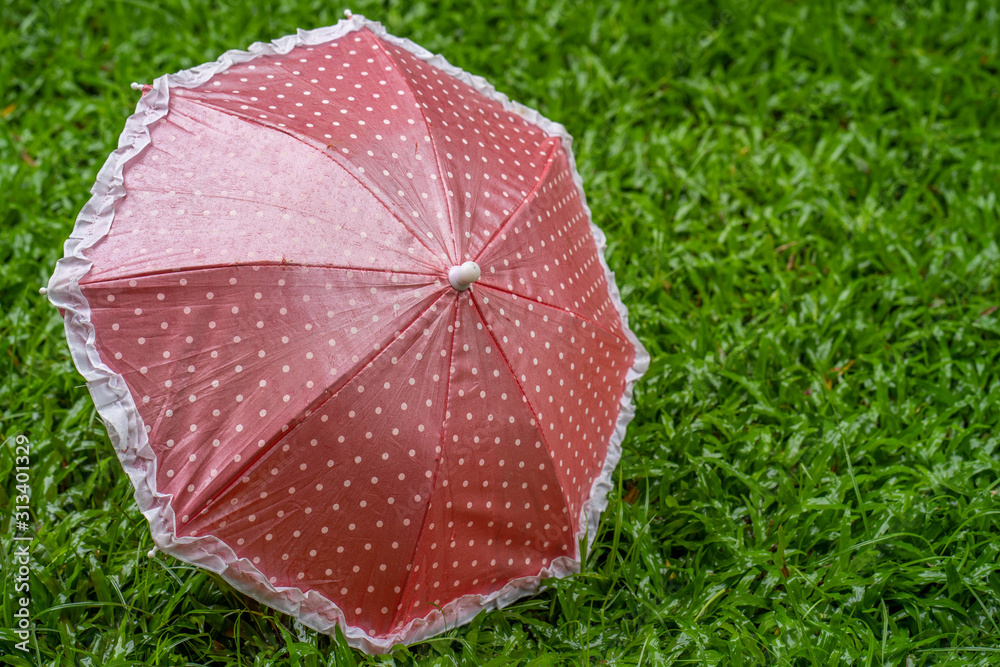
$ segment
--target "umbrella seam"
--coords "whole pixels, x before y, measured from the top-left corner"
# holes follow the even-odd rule
[[[227,195],[213,195],[208,198],[245,202],[267,206],[272,206],[276,208],[304,215],[301,211],[277,204],[273,204],[240,197],[235,197]],[[129,191],[149,192],[163,194],[186,194],[193,195],[196,193],[179,190],[173,190],[169,191],[150,188],[131,187]],[[376,197],[376,199],[391,216],[398,219],[398,217],[386,204]],[[317,215],[307,215],[330,224],[338,224],[334,221]],[[378,270],[376,269],[367,269],[359,268],[356,270]],[[344,167],[335,161],[342,169]],[[250,263],[246,265],[251,265],[254,263]]]
[[[562,485],[559,480],[558,470],[547,442],[539,417],[528,398],[528,395],[521,384],[500,343],[494,334],[492,328],[478,302],[473,298],[473,303],[488,332],[520,392],[524,403],[527,407],[529,413],[535,422],[536,430],[543,444],[543,448],[552,466],[553,475],[561,492],[559,495],[563,502],[568,524],[572,530],[573,518],[569,510],[569,505]],[[580,561],[579,544],[574,544],[575,552],[575,560]],[[573,531],[575,536],[577,531]]]
[[[431,278],[433,282],[440,281],[440,276],[435,274],[403,271],[396,271],[389,269],[364,268],[329,265],[272,261],[270,262],[240,262],[236,264],[215,264],[157,272],[139,273],[90,281],[81,281],[79,285],[88,287],[107,284],[122,280],[137,279],[170,275],[190,274],[194,272],[247,267],[290,267],[314,269],[324,269],[419,276]]]
[[[448,413],[451,395],[452,374],[451,370],[454,361],[455,339],[457,333],[460,297],[455,302],[455,313],[453,319],[448,369],[448,379],[445,391],[445,401],[441,431],[441,451],[438,456],[437,463],[431,485],[431,489],[428,495],[428,500],[410,559],[409,563],[414,565],[414,559],[419,549],[426,525],[430,505],[437,487],[437,483],[444,455],[446,427],[449,418]],[[400,594],[396,601],[396,609],[390,622],[390,628],[394,626],[401,610],[399,606],[406,593],[408,583],[413,572],[412,567],[407,573],[400,587]]]
[[[561,137],[549,135],[554,141],[548,154],[545,159],[545,165],[538,177],[538,179],[522,200],[506,219],[502,222],[477,253],[473,261],[479,263],[483,256],[494,242],[500,236],[503,231],[528,202],[531,197],[536,194],[541,185],[551,170],[556,152],[562,143]]]
[[[337,165],[347,174],[363,187],[393,215],[399,222],[431,255],[434,259],[440,261],[440,259],[429,246],[425,244],[420,235],[406,223],[402,217],[385,201],[374,192],[371,187],[340,162],[339,157],[335,153],[331,154],[319,148],[309,141],[288,130],[260,122],[256,119],[248,117],[197,99],[181,96],[183,99],[237,119],[266,129],[279,132],[300,142],[324,156]],[[442,261],[442,267],[447,269]]]
[[[282,67],[281,71],[285,73],[288,79],[294,79],[308,86],[308,87],[324,96],[328,95],[328,91],[317,85],[306,78],[302,75],[295,72],[295,70],[287,70]],[[287,57],[291,52],[284,54],[275,54],[276,58],[278,56]],[[360,28],[354,32],[361,32],[365,28]],[[273,80],[277,83],[282,80],[277,78]]]
[[[451,206],[448,188],[445,184],[444,171],[433,135],[430,124],[424,111],[417,99],[416,93],[408,78],[400,73],[400,77],[410,92],[411,96],[415,103],[427,130],[427,135],[430,139],[431,149],[434,155],[446,208],[452,237],[455,262],[460,263],[462,258],[458,246],[458,231],[456,227],[456,218]],[[403,67],[396,61],[395,57],[384,48],[378,50],[386,55],[392,63],[398,67]],[[365,30],[380,42],[384,42],[370,31]]]
[[[577,313],[568,309],[557,306],[508,290],[503,289],[483,282],[477,282],[476,287],[482,287],[513,296],[513,297],[523,299],[529,303],[541,305],[567,314],[591,325],[619,341],[623,343],[632,344],[627,338],[614,333],[598,323],[588,319]]]
[[[338,394],[363,372],[373,362],[381,356],[391,347],[391,343],[399,337],[393,336],[393,340],[381,346],[377,352],[362,363],[358,363],[358,370],[343,382],[334,391],[330,391],[331,384],[320,394],[320,398],[314,400],[314,404],[301,412],[294,425],[272,437],[274,438],[257,452],[253,458],[237,472],[232,475],[232,479],[209,499],[192,510],[188,511],[189,520],[177,527],[175,532],[179,535],[182,530],[195,521],[197,517],[211,507],[235,485],[243,475],[251,469],[271,451],[280,442],[295,430],[313,414],[320,410],[330,400]],[[441,293],[434,299],[412,320],[402,329],[400,333],[407,331],[438,303],[448,292],[442,289]]]

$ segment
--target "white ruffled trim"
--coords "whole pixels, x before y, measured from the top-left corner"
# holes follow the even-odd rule
[[[115,201],[124,196],[123,171],[126,163],[151,143],[148,126],[167,114],[171,86],[196,87],[235,64],[246,62],[264,55],[284,55],[296,47],[326,43],[365,27],[381,38],[404,49],[463,82],[562,141],[587,216],[592,219],[571,149],[572,139],[561,124],[550,121],[536,111],[508,99],[483,78],[465,72],[410,41],[389,35],[382,25],[355,14],[333,26],[287,35],[269,44],[255,43],[246,51],[228,50],[217,61],[156,79],[125,124],[118,146],[100,170],[90,199],[81,212],[48,285],[49,301],[64,311],[65,330],[71,355],[86,382],[119,458],[134,487],[136,501],[150,525],[153,540],[159,549],[181,560],[216,572],[240,591],[295,618],[308,627],[330,635],[339,624],[350,646],[375,654],[384,653],[397,644],[409,644],[469,622],[479,611],[497,609],[538,591],[543,578],[563,577],[580,571],[580,542],[586,538],[589,552],[597,535],[600,515],[607,506],[613,472],[621,456],[621,443],[635,411],[631,401],[634,385],[648,367],[649,355],[628,326],[628,313],[604,257],[606,240],[602,230],[590,223],[614,304],[621,316],[624,331],[635,349],[635,360],[627,375],[618,418],[604,467],[582,509],[575,557],[557,557],[537,575],[515,579],[491,595],[468,594],[421,619],[415,619],[390,636],[377,637],[349,624],[335,604],[315,591],[304,592],[296,587],[276,587],[246,558],[238,558],[230,547],[214,536],[177,537],[170,495],[159,493],[156,487],[156,459],[141,418],[123,377],[110,369],[100,358],[88,303],[78,283],[93,266],[83,253],[107,235],[113,221]]]

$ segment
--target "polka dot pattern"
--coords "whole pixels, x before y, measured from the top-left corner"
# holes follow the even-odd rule
[[[363,28],[330,42],[236,64],[194,88],[172,87],[168,114],[150,125],[151,144],[128,164],[110,233],[86,251],[94,267],[80,282],[91,309],[101,359],[124,377],[157,459],[156,490],[170,495],[178,537],[214,536],[272,585],[316,593],[331,604],[318,612],[384,638],[470,594],[491,595],[516,578],[536,576],[560,557],[576,558],[582,510],[606,458],[628,369],[636,356],[613,304],[587,216],[562,141],[404,49]],[[447,269],[471,258],[479,263],[483,277],[465,293],[450,288]]]
[[[398,66],[427,121],[429,134],[435,147],[444,181],[447,185],[448,203],[453,222],[452,235],[457,245],[457,263],[472,259],[511,215],[536,183],[548,156],[560,145],[559,139],[549,136],[520,117],[505,110],[495,101],[487,99],[466,84],[447,75],[398,46],[386,45],[385,50]]]
[[[542,434],[530,406],[526,403],[471,295],[460,296],[447,414],[443,437],[444,448],[436,471],[437,484],[427,509],[424,534],[413,555],[413,569],[399,605],[401,613],[421,617],[470,592],[486,595],[513,578],[532,576],[558,556],[575,556],[575,519],[571,517],[550,454],[542,443]]]
[[[296,138],[314,151],[340,165],[359,184],[381,199],[422,244],[442,261],[453,265],[454,250],[446,191],[436,163],[435,151],[426,123],[408,82],[387,52],[387,44],[365,29],[325,45],[297,49],[285,56],[268,57],[235,66],[220,74],[212,84],[189,90],[177,90],[175,94],[256,125],[274,129]]]
[[[242,263],[305,264],[376,270],[405,270],[437,275],[446,267],[425,248],[370,191],[357,187],[353,176],[319,152],[307,150],[297,140],[281,132],[262,132],[252,125],[179,96],[172,97],[170,114],[151,126],[152,144],[126,166],[125,177],[129,196],[116,201],[115,221],[108,235],[86,253],[95,266],[82,283],[169,270]]]
[[[215,268],[94,283],[83,288],[91,305],[100,353],[112,370],[123,375],[147,429],[150,443],[158,457],[157,484],[162,492],[175,494],[173,506],[181,525],[241,471],[339,383],[357,373],[415,319],[430,308],[442,290],[432,282],[413,282],[411,276],[312,268],[267,266]]]
[[[559,147],[546,165],[546,169],[537,186],[513,217],[499,231],[478,260],[483,272],[480,283],[585,316],[620,338],[625,339],[620,317],[611,300],[607,282],[590,227],[590,222],[575,184],[564,148]]]
[[[445,409],[451,332],[435,323],[454,320],[455,302],[443,297],[408,330],[418,335],[399,337],[351,379],[279,439],[209,506],[209,511],[184,528],[186,534],[212,533],[232,546],[238,555],[263,564],[262,570],[280,586],[302,586],[318,591],[341,607],[349,622],[377,635],[391,630],[401,586],[408,576],[411,555],[420,534],[434,479],[426,473],[435,469],[441,443],[441,427]],[[420,381],[410,384],[406,373],[416,373]]]
[[[478,290],[476,297],[492,335],[537,424],[540,439],[550,455],[573,522],[573,532],[580,530],[579,519],[583,502],[589,498],[592,485],[602,469],[611,435],[616,424],[625,378],[634,358],[632,346],[604,329],[558,308],[532,302],[505,292],[487,288]]]

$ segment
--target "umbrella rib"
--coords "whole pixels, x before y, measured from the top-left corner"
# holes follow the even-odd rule
[[[461,257],[458,250],[458,233],[456,227],[456,221],[452,209],[447,187],[445,186],[444,171],[430,125],[422,106],[417,99],[416,93],[407,77],[398,73],[409,91],[414,101],[424,123],[438,170],[438,179],[441,184],[443,197],[445,201],[449,223],[452,234],[452,242],[456,262],[461,262]],[[385,54],[388,59],[399,68],[403,67],[384,47],[377,50]],[[381,42],[378,38],[373,35],[371,36]]]
[[[236,264],[215,264],[162,271],[152,271],[90,281],[81,282],[81,286],[91,287],[122,280],[170,275],[179,275],[201,271],[247,267],[295,267],[315,269],[325,269],[418,276],[439,280],[440,276],[435,274],[405,271],[394,271],[390,269],[365,268],[335,265],[283,262],[243,262]]]
[[[412,565],[419,549],[425,528],[431,502],[434,496],[444,454],[446,427],[450,399],[451,369],[454,358],[455,339],[457,331],[456,324],[458,320],[459,308],[456,301],[452,328],[452,332],[448,366],[449,370],[446,386],[445,399],[441,432],[441,452],[438,456],[427,503],[417,536],[414,542],[414,548],[409,561]],[[412,567],[405,575],[396,604],[398,608],[399,602],[406,594],[407,585],[413,572]],[[402,609],[396,609],[390,626],[394,625]]]
[[[486,330],[490,336],[521,394],[523,401],[527,406],[529,412],[535,420],[536,430],[542,442],[547,456],[552,466],[553,474],[557,476],[558,481],[557,467],[554,460],[537,413],[528,397],[528,393],[525,391],[499,341],[494,334],[477,300],[473,294],[472,302],[482,320],[486,326]],[[569,507],[565,497],[565,493],[561,491],[560,495],[572,528],[572,518],[569,514]]]
[[[294,139],[325,156],[337,165],[347,174],[363,187],[395,217],[399,222],[430,254],[436,260],[441,261],[433,250],[424,242],[419,233],[408,225],[405,220],[396,213],[389,204],[384,201],[363,181],[343,165],[335,154],[330,154],[314,145],[302,137],[286,129],[261,123],[255,119],[237,113],[202,100],[181,96],[185,100],[257,126],[282,133]]]
[[[287,79],[293,79],[305,85],[315,91],[324,96],[328,95],[328,91],[324,89],[320,86],[306,78],[301,74],[293,70],[289,70],[281,68]],[[275,79],[275,84],[282,80],[280,79]]]
[[[553,162],[552,159],[557,149],[561,144],[561,140],[557,137],[552,137],[557,140],[552,145],[552,147],[546,157],[545,165],[536,182],[518,205],[487,240],[476,256],[473,260],[478,263],[494,241],[498,238],[503,231],[515,217],[527,204],[531,198],[538,190],[551,170]]]
[[[272,203],[264,202],[244,197],[236,197],[229,195],[222,195],[214,194],[207,197],[211,199],[224,199],[234,201],[246,202],[266,206],[271,206],[283,210],[302,215],[306,215],[296,209],[278,204]],[[195,195],[195,193],[181,190],[164,190],[152,188],[145,188],[132,186],[128,189],[133,192],[145,192],[163,194],[180,194]],[[334,220],[318,215],[308,215],[305,217],[311,217],[330,224],[337,224]],[[398,220],[398,216],[394,213],[380,200],[376,199],[390,215]]]
[[[282,440],[295,430],[311,415],[315,413],[352,381],[357,377],[375,360],[389,349],[390,344],[380,345],[380,349],[358,365],[357,371],[347,378],[340,378],[339,386],[334,390],[332,384],[326,388],[299,417],[294,420],[294,424],[287,429],[275,435],[236,473],[231,477],[230,481],[210,498],[188,513],[189,520],[174,530],[177,535],[207,509],[211,507],[233,487],[244,474],[248,471]],[[443,289],[438,297],[434,299],[403,328],[401,332],[408,330],[450,291]]]
[[[523,299],[529,303],[541,305],[564,313],[589,324],[606,333],[610,336],[624,343],[631,344],[628,339],[609,330],[605,327],[577,313],[566,308],[546,303],[526,295],[520,294],[511,290],[504,289],[478,281],[475,286],[477,288],[482,287]]]

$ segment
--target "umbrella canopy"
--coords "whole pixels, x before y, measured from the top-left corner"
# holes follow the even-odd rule
[[[564,129],[410,42],[387,35],[382,26],[354,15],[337,25],[226,53],[218,61],[159,79],[147,87],[79,218],[49,286],[50,299],[65,312],[67,338],[161,550],[219,573],[239,589],[325,633],[340,625],[352,645],[375,653],[428,636],[537,590],[541,579],[577,571],[582,541],[593,540],[631,411],[631,391],[649,358],[627,325],[627,314],[603,258],[604,236],[592,223]]]

